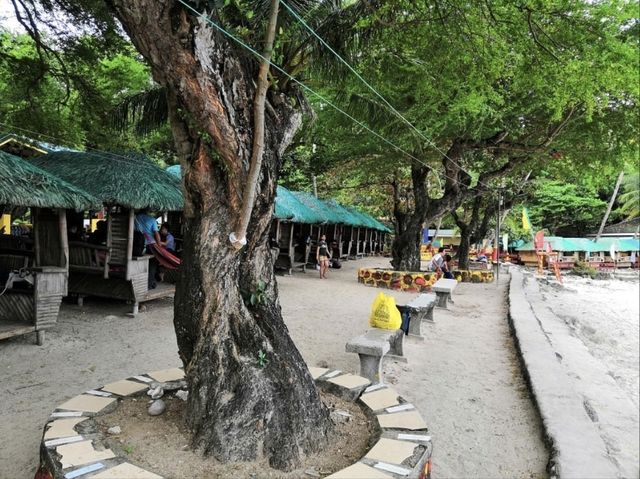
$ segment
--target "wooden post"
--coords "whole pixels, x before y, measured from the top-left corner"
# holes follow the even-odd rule
[[[66,211],[63,209],[58,209],[59,223],[59,233],[61,248],[61,252],[60,265],[65,268],[68,273],[69,265],[69,250],[67,230]]]
[[[104,270],[103,275],[104,279],[109,279],[109,263],[111,254],[112,242],[112,216],[111,212],[108,207],[106,210],[107,216],[107,236],[106,245],[108,249],[105,256],[104,261]]]
[[[132,260],[133,242],[134,224],[135,218],[134,209],[130,209],[129,212],[128,222],[127,237],[127,263],[125,276],[127,280],[131,280],[129,268],[129,264]]]
[[[39,239],[40,235],[38,229],[40,210],[39,208],[32,208],[32,220],[33,226],[32,224],[34,239],[34,251],[35,259],[34,257],[35,266],[40,266],[40,252],[41,252]]]

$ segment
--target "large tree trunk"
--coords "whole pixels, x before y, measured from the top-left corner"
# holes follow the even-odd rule
[[[175,0],[113,0],[113,6],[134,43],[151,65],[155,80],[168,89],[171,125],[184,172],[185,215],[185,234],[183,264],[175,298],[174,321],[180,355],[185,367],[189,391],[186,422],[193,434],[194,445],[221,460],[251,460],[266,457],[272,466],[283,469],[295,467],[303,454],[319,450],[324,444],[332,423],[304,362],[290,338],[282,318],[273,266],[274,260],[268,242],[277,179],[283,153],[301,123],[301,114],[285,94],[269,93],[262,165],[256,190],[256,198],[247,233],[247,245],[238,253],[227,239],[241,209],[243,189],[248,176],[253,126],[252,102],[255,92],[256,64],[230,45],[202,20],[190,15]]]
[[[469,262],[470,242],[470,236],[471,236],[469,228],[460,228],[460,243],[457,251],[458,265],[458,270],[467,270]]]
[[[420,271],[420,250],[422,229],[427,211],[427,204],[428,200],[425,181],[429,171],[428,168],[412,166],[411,170],[412,178],[412,193],[413,201],[407,197],[403,206],[399,189],[399,184],[393,182],[394,199],[395,235],[391,246],[392,259],[391,263],[395,270],[408,271]]]

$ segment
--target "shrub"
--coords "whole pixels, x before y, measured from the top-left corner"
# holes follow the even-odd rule
[[[581,261],[577,261],[574,266],[572,270],[573,273],[579,276],[585,277],[589,277],[592,279],[596,279],[598,272],[595,268],[589,266],[588,263]]]

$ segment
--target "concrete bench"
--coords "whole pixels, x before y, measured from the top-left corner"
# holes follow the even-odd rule
[[[360,375],[369,379],[373,382],[383,382],[382,365],[383,357],[389,353],[389,357],[407,361],[403,355],[403,343],[404,333],[401,329],[395,330],[388,330],[373,328],[362,335],[351,339],[346,343],[345,351],[359,354],[360,364]]]
[[[453,303],[451,296],[457,285],[457,280],[453,279],[443,279],[439,279],[433,286],[432,289],[436,294],[437,298],[437,302],[436,306],[447,309],[447,303],[449,302]]]
[[[434,322],[433,313],[437,300],[437,296],[430,293],[424,293],[405,305],[397,305],[398,309],[402,312],[407,311],[409,312],[409,322],[408,335],[424,341],[424,337],[421,333],[421,324],[423,320]]]

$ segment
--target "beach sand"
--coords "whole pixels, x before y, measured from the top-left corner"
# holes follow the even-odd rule
[[[434,478],[455,477],[544,477],[548,453],[542,441],[541,425],[523,381],[508,328],[506,315],[505,288],[507,278],[503,278],[499,288],[495,284],[459,284],[450,311],[435,310],[436,324],[423,324],[424,343],[409,339],[405,343],[406,364],[390,361],[385,364],[386,379],[405,397],[414,403],[429,425],[434,444]],[[54,406],[83,391],[124,377],[180,364],[172,325],[172,301],[166,300],[153,302],[135,319],[126,316],[127,305],[88,298],[83,308],[64,304],[57,326],[48,332],[44,347],[33,346],[32,338],[18,338],[0,342],[0,479],[32,478],[38,462],[38,449],[43,425]],[[371,302],[380,291],[391,294],[403,305],[416,295],[367,287],[356,283],[357,267],[389,266],[386,258],[367,258],[362,260],[345,262],[342,270],[330,270],[328,280],[320,280],[314,271],[278,278],[283,314],[291,334],[308,364],[314,366],[322,363],[349,372],[359,372],[358,356],[344,351],[346,341],[366,330]]]

